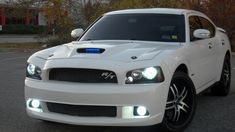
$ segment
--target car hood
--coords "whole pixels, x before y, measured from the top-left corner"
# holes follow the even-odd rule
[[[73,58],[80,59],[95,59],[117,61],[129,62],[134,61],[150,60],[152,59],[164,51],[170,51],[175,49],[179,47],[181,45],[178,43],[173,43],[157,42],[135,41],[87,41],[79,42],[75,41],[68,44],[61,45],[53,48],[42,51],[37,53],[36,56],[45,59],[64,59],[68,58],[69,59]],[[100,49],[104,52],[102,53],[94,52],[96,53],[88,52],[84,51],[83,53],[84,49]]]

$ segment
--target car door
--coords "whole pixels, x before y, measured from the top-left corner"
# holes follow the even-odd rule
[[[189,56],[189,60],[193,74],[192,74],[195,81],[195,85],[198,89],[199,88],[215,80],[216,60],[216,50],[218,49],[217,45],[218,46],[217,42],[215,38],[215,29],[213,25],[206,19],[202,17],[196,16],[190,16],[188,20],[189,20],[190,44],[189,52],[190,50]],[[206,39],[202,39],[194,38],[193,33],[193,32],[198,29],[206,29],[210,31],[211,33],[210,38]]]
[[[210,67],[211,71],[211,79],[215,79],[216,77],[216,73],[218,72],[216,72],[218,64],[219,50],[219,41],[217,37],[216,39],[216,29],[214,25],[206,18],[202,17],[199,16],[200,21],[203,27],[203,29],[205,29],[209,30],[211,34],[209,39],[206,39],[207,45],[208,43],[209,53],[209,59],[212,66]]]

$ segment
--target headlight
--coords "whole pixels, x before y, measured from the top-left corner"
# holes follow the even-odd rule
[[[39,68],[39,67],[32,64],[28,64],[27,66],[26,73],[26,77],[33,78],[34,79],[41,80],[41,68]]]
[[[156,66],[157,67],[151,67],[139,69],[134,70],[127,72],[126,77],[126,84],[135,84],[152,83],[163,82],[164,80],[164,76],[162,72],[162,69],[160,67]]]
[[[142,74],[146,79],[151,80],[155,78],[158,72],[157,69],[153,67],[151,67],[144,69],[144,71],[142,73]]]

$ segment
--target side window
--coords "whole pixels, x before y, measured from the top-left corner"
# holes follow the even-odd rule
[[[213,24],[208,20],[206,18],[200,17],[199,18],[202,24],[204,30],[205,29],[206,29],[210,31],[211,35],[210,36],[211,38],[215,36],[215,28]]]
[[[193,32],[198,29],[202,29],[203,28],[201,23],[198,17],[196,16],[190,16],[189,19],[190,33],[190,41],[198,40],[198,39],[193,37]]]

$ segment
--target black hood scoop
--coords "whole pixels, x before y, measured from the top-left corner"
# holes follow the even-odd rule
[[[100,54],[104,52],[106,50],[102,48],[79,48],[78,50],[77,48],[77,53],[81,53],[92,54]]]

